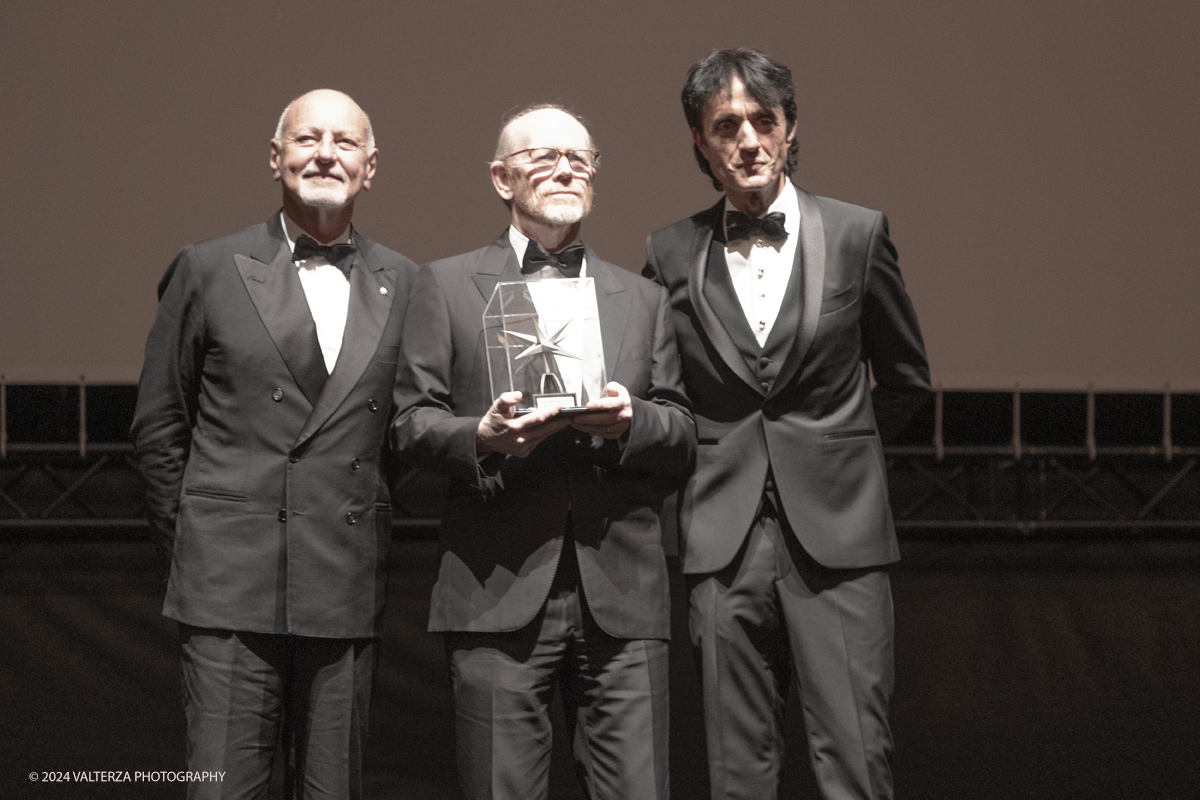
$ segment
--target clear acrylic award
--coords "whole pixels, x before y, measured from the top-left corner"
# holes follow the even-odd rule
[[[602,397],[606,383],[603,348],[593,278],[575,278],[497,283],[484,313],[483,326],[493,400],[506,391],[521,391],[522,398],[516,410],[518,414],[556,406],[568,413],[582,412],[589,401]]]

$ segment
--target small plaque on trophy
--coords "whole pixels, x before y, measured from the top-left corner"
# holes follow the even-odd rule
[[[536,281],[502,282],[497,284],[484,312],[483,325],[493,399],[507,391],[521,391],[522,398],[516,410],[517,414],[555,407],[562,409],[562,413],[581,413],[589,401],[602,397],[606,383],[603,349],[593,281],[590,277]]]

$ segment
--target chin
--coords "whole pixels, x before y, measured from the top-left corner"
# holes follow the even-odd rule
[[[346,205],[347,199],[347,192],[343,190],[310,190],[306,191],[302,189],[299,193],[299,198],[304,205],[314,208],[339,209]]]
[[[557,225],[570,225],[580,222],[587,214],[590,208],[577,200],[556,202],[544,202],[540,207],[527,209],[531,216],[546,224]]]

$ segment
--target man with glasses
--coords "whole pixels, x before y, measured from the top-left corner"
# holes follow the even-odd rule
[[[555,106],[534,106],[516,113],[502,128],[491,171],[493,185],[510,210],[510,226],[488,247],[424,266],[416,279],[402,337],[392,443],[414,464],[446,473],[451,482],[442,522],[440,566],[431,602],[430,630],[444,632],[454,686],[459,782],[464,798],[546,798],[551,755],[549,708],[556,684],[561,692],[581,781],[592,800],[667,798],[667,698],[668,582],[657,511],[695,455],[694,428],[681,378],[666,292],[651,282],[602,260],[579,240],[580,223],[591,207],[599,155],[579,118]],[[592,278],[608,383],[580,415],[568,416],[556,406],[518,414],[534,404],[517,391],[492,396],[482,317],[497,284]],[[557,392],[577,392],[568,368],[547,377]]]

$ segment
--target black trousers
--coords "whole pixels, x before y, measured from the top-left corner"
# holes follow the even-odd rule
[[[668,666],[666,641],[614,638],[602,631],[588,612],[578,578],[573,541],[568,537],[550,595],[543,609],[531,623],[518,631],[497,633],[448,632],[445,643],[452,674],[456,712],[457,762],[461,795],[466,800],[543,800],[548,797],[552,746],[549,710],[556,685],[561,693],[580,782],[590,800],[666,800],[669,796],[668,757]]]
[[[188,784],[190,800],[267,798],[272,758],[280,744],[285,755],[285,783],[288,800],[345,800],[362,797],[362,765],[377,645],[374,639],[329,639],[196,628],[181,624],[184,700],[188,737],[188,770],[226,773],[222,781]]]
[[[735,560],[721,572],[689,576],[691,634],[701,673],[712,798],[762,800],[776,797],[779,775],[784,759],[783,714],[792,679],[797,678],[815,777],[825,800],[890,800],[893,791],[890,764],[892,738],[886,715],[893,686],[893,610],[889,576],[883,569],[844,570],[824,568],[804,551],[780,512],[777,498],[765,497],[760,514]]]

